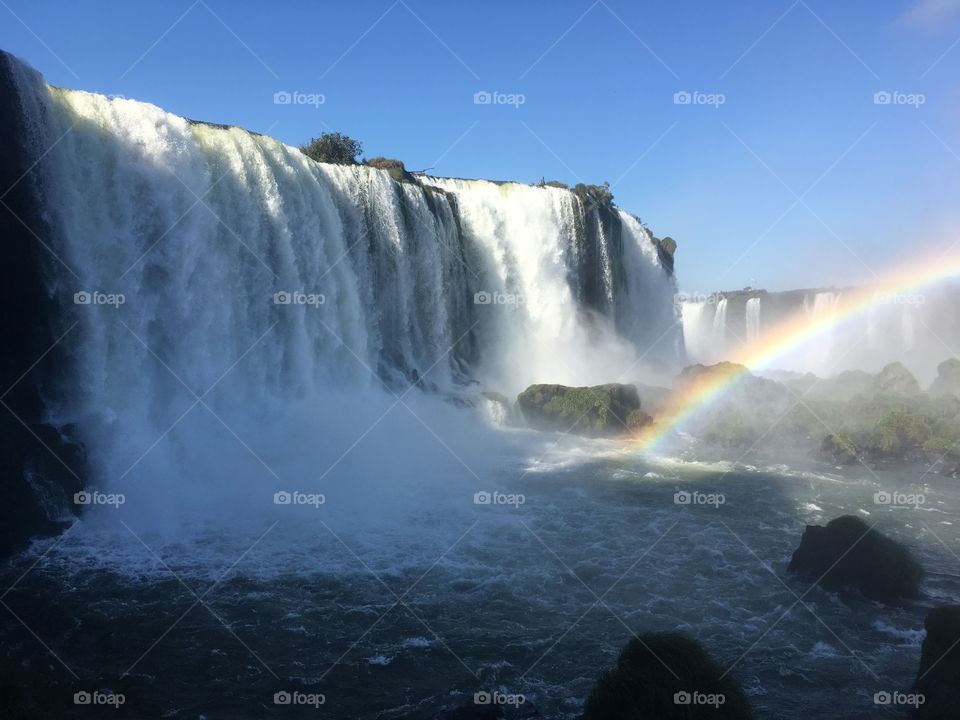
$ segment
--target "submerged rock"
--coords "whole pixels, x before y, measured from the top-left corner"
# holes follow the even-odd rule
[[[655,633],[631,639],[621,652],[615,668],[602,674],[587,699],[582,720],[620,720],[648,718],[659,720],[709,718],[716,720],[740,720],[752,718],[752,713],[748,700],[736,681],[725,673],[725,669],[713,660],[697,641],[679,633]]]
[[[613,384],[585,387],[541,384],[530,386],[518,396],[516,406],[527,426],[540,430],[568,432],[588,436],[614,436],[630,431],[628,417],[635,411],[640,410],[640,402],[636,387],[631,385]],[[638,416],[634,416],[634,423],[643,420]]]
[[[907,547],[887,537],[859,518],[847,515],[834,519],[825,526],[806,526],[800,545],[793,555],[787,570],[815,581],[826,590],[835,591],[854,588],[870,599],[890,603],[902,598],[914,598],[919,596],[919,586],[924,572]]]
[[[950,358],[940,363],[937,368],[937,376],[931,385],[929,391],[930,395],[952,395],[960,397],[960,359]]]
[[[917,717],[923,720],[954,720],[960,712],[960,605],[936,607],[929,612],[924,623],[927,635],[923,642],[920,664],[914,690],[924,696],[924,702],[918,708]]]

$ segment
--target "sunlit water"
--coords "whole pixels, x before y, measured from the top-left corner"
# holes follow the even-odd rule
[[[922,475],[922,468],[874,475],[868,471],[646,459],[614,443],[583,443],[515,432],[498,476],[480,484],[465,467],[451,477],[447,492],[422,492],[403,523],[359,527],[330,500],[316,509],[275,506],[225,532],[222,522],[208,531],[193,527],[176,539],[140,530],[137,515],[106,507],[59,540],[38,543],[3,574],[6,587],[25,574],[3,601],[41,638],[37,640],[8,612],[1,624],[7,661],[17,660],[21,682],[32,687],[36,701],[57,717],[89,717],[89,709],[72,705],[73,692],[98,688],[124,693],[127,702],[110,717],[295,717],[428,718],[441,709],[469,703],[480,689],[523,694],[547,718],[577,717],[598,673],[612,663],[632,632],[679,630],[695,636],[744,685],[760,718],[899,716],[872,703],[875,691],[909,688],[916,673],[925,611],[960,594],[955,480]],[[786,573],[786,566],[806,523],[821,523],[844,513],[858,514],[912,548],[928,570],[923,600],[894,608],[826,593]],[[874,493],[882,489],[923,492],[926,504],[916,510],[874,504]],[[326,702],[318,708],[274,705],[274,692],[323,693]],[[524,495],[520,506],[475,505],[473,492],[486,489]],[[677,489],[724,494],[719,507],[675,504]],[[41,640],[64,662],[51,658]]]

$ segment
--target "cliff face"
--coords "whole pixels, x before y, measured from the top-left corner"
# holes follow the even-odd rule
[[[2,395],[0,417],[0,558],[21,546],[31,537],[57,534],[69,521],[69,499],[82,487],[83,449],[69,438],[70,428],[57,430],[44,422],[43,378],[56,378],[63,359],[57,338],[51,330],[56,306],[44,287],[43,276],[56,260],[43,245],[49,244],[49,234],[38,208],[35,179],[31,172],[36,160],[28,144],[10,140],[29,137],[19,105],[14,60],[0,51],[0,133],[6,140],[0,144],[0,235],[3,239],[4,262],[0,264],[0,329],[4,349],[0,356],[0,384]]]

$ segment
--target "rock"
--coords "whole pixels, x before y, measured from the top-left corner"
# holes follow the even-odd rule
[[[539,384],[530,386],[518,396],[516,406],[526,424],[535,429],[566,432],[595,437],[620,435],[628,431],[627,418],[632,412],[640,409],[640,400],[636,389],[633,385],[611,384],[588,387],[571,387],[560,385]]]
[[[936,607],[929,612],[924,623],[927,634],[922,645],[921,658],[914,690],[924,696],[924,702],[919,707],[916,717],[922,720],[954,720],[960,711],[960,605]]]
[[[582,720],[604,720],[653,719],[660,720],[706,718],[713,720],[743,720],[753,717],[748,700],[736,681],[730,676],[724,677],[725,668],[715,662],[698,642],[684,635],[675,633],[656,633],[631,639],[621,652],[615,668],[602,674],[588,697]]]
[[[916,395],[920,393],[920,386],[916,379],[905,366],[898,362],[894,362],[885,366],[874,378],[872,385],[873,391],[879,394],[906,395]]]
[[[848,434],[841,432],[828,435],[822,439],[820,450],[821,458],[834,465],[850,465],[858,462],[858,450]]]
[[[928,390],[931,395],[952,395],[960,397],[960,359],[950,358],[940,363],[937,368],[938,374]]]
[[[885,536],[857,517],[847,515],[834,519],[825,526],[807,526],[798,548],[793,555],[787,570],[818,582],[825,590],[838,591],[850,588],[856,589],[869,599],[890,603],[902,598],[918,598],[923,571],[907,547]]]
[[[626,424],[629,431],[634,432],[641,430],[649,425],[653,422],[653,418],[642,410],[637,409],[630,412],[626,418]]]
[[[479,704],[475,703],[448,710],[443,711],[433,716],[432,720],[541,720],[543,717],[532,704],[525,702],[517,705],[497,704]]]

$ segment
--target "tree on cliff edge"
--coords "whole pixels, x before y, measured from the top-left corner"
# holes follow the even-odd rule
[[[317,162],[340,164],[358,164],[358,157],[362,151],[362,143],[338,132],[323,132],[320,137],[311,139],[309,143],[300,147],[301,152]]]

